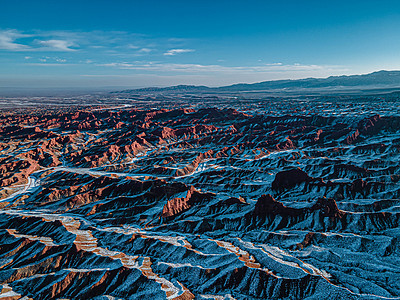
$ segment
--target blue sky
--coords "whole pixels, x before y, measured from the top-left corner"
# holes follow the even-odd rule
[[[383,69],[391,70],[400,69],[400,1],[367,1],[298,1],[223,1],[176,1],[172,0],[122,1],[38,1],[0,0],[0,87],[38,87],[42,88],[63,87],[127,87],[160,86],[180,84],[200,84],[215,86],[241,82],[252,82],[288,78],[323,77],[333,75],[366,73]]]

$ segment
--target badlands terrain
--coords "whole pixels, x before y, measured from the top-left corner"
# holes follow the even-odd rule
[[[110,101],[85,102],[72,99],[69,106],[55,105],[58,100],[50,101],[50,105],[32,106],[33,100],[4,99],[0,118],[0,298],[9,299],[400,299],[400,112],[396,97],[317,97],[250,99],[239,97],[176,97],[142,96],[138,98],[125,95]]]

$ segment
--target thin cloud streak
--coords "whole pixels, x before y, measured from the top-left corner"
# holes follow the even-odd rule
[[[193,52],[196,50],[190,49],[171,49],[164,53],[165,56],[173,56],[179,54]]]
[[[31,66],[49,67],[57,67],[74,66],[79,66],[79,64],[65,63],[60,62],[58,63],[48,63],[44,61],[45,62],[39,63],[28,63],[24,65]]]
[[[233,67],[217,65],[187,64],[159,63],[150,63],[139,64],[125,63],[118,63],[98,64],[98,66],[115,68],[125,70],[153,71],[156,72],[168,72],[191,73],[248,73],[283,72],[313,71],[332,70],[336,71],[341,70],[346,71],[347,69],[342,66],[309,65],[296,64],[286,65],[281,63],[267,64],[256,66],[235,66]]]

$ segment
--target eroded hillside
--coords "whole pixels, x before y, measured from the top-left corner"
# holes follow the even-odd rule
[[[220,109],[208,107],[155,109],[143,105],[120,108],[76,107],[3,111],[0,120],[0,282],[3,296],[18,299],[24,296],[35,299],[103,299],[106,295],[118,299],[315,299],[398,299],[400,295],[400,163],[400,116],[384,113],[353,113],[363,108],[352,103],[330,104],[315,105],[313,109],[298,107],[289,112],[277,104],[266,110],[260,108],[243,110],[233,101]]]

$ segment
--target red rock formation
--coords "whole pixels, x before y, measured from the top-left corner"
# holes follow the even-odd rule
[[[192,186],[187,192],[186,196],[181,198],[174,198],[168,201],[164,206],[162,212],[162,217],[165,218],[175,216],[188,209],[195,205],[200,204],[205,201],[209,201],[215,195],[211,193],[202,193],[197,190]]]
[[[353,144],[358,138],[360,134],[358,129],[356,129],[352,134],[345,138],[344,143],[349,144]]]

